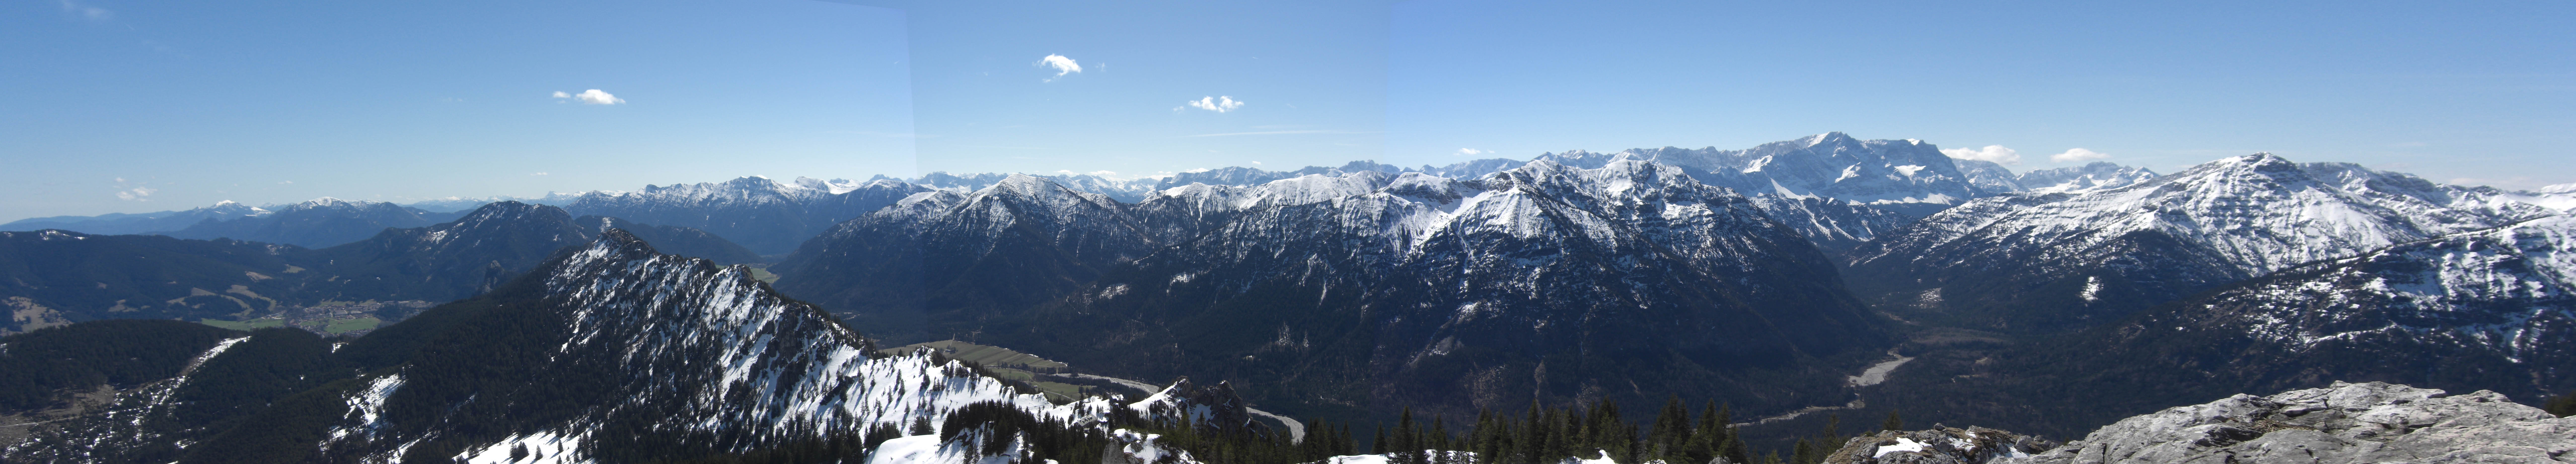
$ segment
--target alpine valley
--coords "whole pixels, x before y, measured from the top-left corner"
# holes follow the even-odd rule
[[[1994,162],[1954,159],[1924,140],[1865,140],[1833,132],[1740,149],[1662,147],[1404,167],[1365,161],[1284,171],[1234,167],[1147,178],[997,173],[844,180],[746,178],[523,198],[451,199],[409,204],[328,199],[255,207],[229,202],[187,211],[26,219],[0,228],[0,463],[314,462],[319,463],[1393,463],[2576,462],[2576,326],[2576,185],[2521,191],[2437,183],[2402,173],[2259,153],[2218,159],[2168,174],[2105,162],[2019,172]]]

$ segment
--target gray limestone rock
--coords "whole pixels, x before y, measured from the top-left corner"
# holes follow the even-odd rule
[[[2034,456],[2001,456],[1989,462],[2001,464],[2226,463],[2576,463],[2576,418],[2560,418],[2486,390],[2457,396],[2438,390],[2375,382],[2358,384],[2338,382],[2326,388],[2297,390],[2264,397],[2241,395],[2205,404],[2177,407],[2123,420],[2090,433],[2086,438]]]
[[[1912,431],[1884,431],[1852,438],[1839,450],[1827,456],[1823,462],[1827,464],[1975,464],[1986,463],[2002,457],[2028,456],[2055,448],[2057,443],[2034,436],[2021,435],[1999,430],[1976,427],[1964,429],[1943,427],[1930,430]]]

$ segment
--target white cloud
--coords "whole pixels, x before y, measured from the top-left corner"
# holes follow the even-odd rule
[[[1479,155],[1489,153],[1488,151],[1469,148],[1460,148],[1456,153],[1457,155],[1470,156]]]
[[[1104,178],[1116,176],[1118,174],[1113,171],[1101,170],[1087,173],[1087,174]]]
[[[115,196],[122,200],[141,201],[149,201],[143,197],[148,197],[158,190],[146,187],[138,187],[133,189],[115,192]]]
[[[606,105],[612,105],[625,103],[626,101],[598,89],[590,89],[578,94],[571,95],[573,98],[585,104]]]
[[[2061,153],[2049,156],[2052,162],[2071,162],[2088,161],[2106,159],[2112,157],[2109,154],[2097,152],[2081,148],[2074,148]]]
[[[533,176],[545,176],[550,174],[547,172],[537,172],[530,175]]]
[[[1216,97],[1204,97],[1198,100],[1187,102],[1187,106],[1221,113],[1228,112],[1243,106],[1245,102],[1232,100],[1229,96],[1218,96]]]
[[[1061,55],[1049,54],[1034,65],[1053,68],[1058,72],[1055,76],[1044,80],[1048,82],[1072,73],[1080,73],[1083,69],[1075,60]]]
[[[571,95],[565,92],[561,91],[554,91],[552,94],[552,98],[556,98],[561,99],[566,98],[570,98]]]
[[[1953,158],[1987,161],[2005,165],[2014,165],[2019,163],[2021,158],[2017,151],[2000,145],[1991,145],[1976,149],[1964,148],[1942,149],[1942,153]]]
[[[105,21],[111,19],[115,15],[112,11],[82,4],[68,0],[58,0],[60,7],[66,12],[80,15],[86,19],[94,21]]]
[[[1188,173],[1194,173],[1207,172],[1213,170],[1209,168],[1196,168],[1188,170],[1181,172]]]

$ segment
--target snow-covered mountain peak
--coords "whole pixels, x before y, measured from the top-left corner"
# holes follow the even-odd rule
[[[2156,178],[2158,174],[2145,168],[2129,167],[2103,161],[2098,161],[2081,166],[2034,170],[2023,173],[2014,179],[2015,186],[2022,191],[2041,193],[2081,193],[2127,186]]]
[[[1333,176],[1314,174],[1272,181],[1243,191],[1237,202],[1243,208],[1308,204],[1374,192],[1388,185],[1396,176],[1388,173],[1376,171],[1356,171]]]
[[[384,202],[361,200],[346,200],[325,196],[306,201],[278,207],[277,211],[290,211],[320,209],[344,209],[371,206],[377,204],[384,204]]]
[[[1843,132],[1835,131],[1806,137],[1801,139],[1806,147],[1814,147],[1823,145],[1849,143],[1857,143],[1857,140],[1855,140]],[[1912,139],[1908,139],[1904,141],[1915,143],[1920,142]]]
[[[1957,298],[2020,302],[1951,310],[1990,320],[2012,320],[2016,327],[2086,323],[2084,317],[2108,316],[2304,263],[2353,256],[2392,245],[2505,225],[2554,213],[2537,205],[2501,199],[2493,189],[2441,185],[2403,174],[2375,171],[2345,163],[2297,163],[2266,152],[2220,159],[2138,184],[2080,194],[2018,194],[1988,198],[1935,214],[1854,250],[1852,273],[1887,282],[1910,282],[1886,288],[1882,298],[1934,298],[1945,289],[1972,288]],[[2056,284],[2072,289],[2101,288],[2093,282],[2112,282],[2111,293],[2135,292],[2128,298],[2043,302],[2057,292],[2027,292]],[[2062,311],[2021,310],[2064,305],[2074,305]]]

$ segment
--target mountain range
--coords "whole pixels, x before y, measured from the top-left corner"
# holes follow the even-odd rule
[[[757,178],[554,196],[561,206],[499,201],[431,223],[390,225],[440,215],[389,203],[319,201],[268,209],[225,204],[184,213],[20,221],[98,226],[192,222],[163,236],[0,231],[0,299],[11,311],[0,367],[42,373],[0,383],[6,414],[43,414],[0,457],[45,462],[186,461],[759,462],[899,456],[956,462],[1312,462],[1355,451],[1342,422],[1410,446],[1459,450],[1414,430],[1480,424],[1468,447],[1521,439],[1551,453],[1598,443],[1602,460],[1709,453],[1633,448],[1681,445],[1693,426],[1666,423],[1620,438],[1618,405],[1683,418],[1682,398],[1745,415],[1713,445],[1832,452],[1841,418],[1887,415],[2067,437],[2144,413],[2238,395],[2380,380],[2458,391],[2493,390],[2529,402],[2576,388],[2575,332],[2574,185],[2523,192],[2449,185],[2345,163],[2294,162],[2267,153],[2223,158],[2168,175],[2107,163],[2015,173],[1991,162],[1953,159],[1923,140],[1864,140],[1833,132],[1739,150],[1658,148],[1402,168],[1371,162],[1283,171],[1227,167],[1131,181],[1091,175],[945,174],[865,181]],[[240,331],[127,319],[243,319],[314,304],[366,300],[448,302],[359,338],[326,338],[295,330]],[[877,347],[949,339],[996,345],[1073,366],[1043,377]],[[1046,380],[1189,378],[1142,402]],[[1252,405],[1308,421],[1291,434],[1246,420]],[[1483,424],[1545,434],[1562,425],[1573,438],[1494,438]],[[91,340],[159,339],[113,350]],[[58,352],[63,363],[9,355]]]
[[[55,230],[0,233],[0,274],[10,278],[0,284],[0,301],[7,304],[14,317],[0,326],[0,332],[22,332],[80,321],[129,318],[237,320],[276,314],[289,308],[357,301],[448,301],[470,297],[531,268],[558,249],[588,242],[611,226],[665,241],[673,251],[731,263],[757,260],[757,256],[721,238],[694,229],[638,224],[614,218],[572,217],[560,208],[511,202],[492,203],[448,223],[404,229],[384,229],[366,240],[320,249],[226,239],[194,240],[155,235],[93,235]]]

